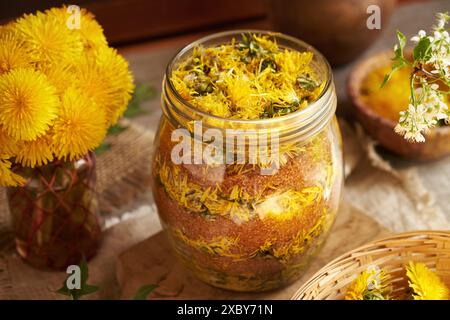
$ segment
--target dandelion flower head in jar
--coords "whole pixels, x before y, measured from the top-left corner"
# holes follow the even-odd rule
[[[313,52],[300,52],[287,49],[282,50],[278,46],[276,40],[271,40],[268,35],[244,34],[241,41],[237,43],[235,39],[228,43],[215,47],[206,47],[199,46],[194,49],[192,56],[181,63],[173,73],[171,79],[176,89],[184,99],[201,110],[216,116],[239,119],[260,119],[278,117],[301,109],[317,99],[324,87],[324,83],[319,81],[315,71],[310,65],[313,56]]]

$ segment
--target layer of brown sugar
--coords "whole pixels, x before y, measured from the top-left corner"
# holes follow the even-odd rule
[[[332,186],[326,186],[327,170],[334,170],[332,155],[332,144],[329,137],[330,133],[325,130],[315,138],[301,147],[302,152],[290,159],[273,175],[261,175],[259,169],[245,170],[241,173],[228,173],[229,165],[208,166],[204,165],[175,165],[171,162],[170,155],[174,143],[170,141],[171,127],[163,124],[160,131],[160,138],[153,169],[154,177],[154,194],[162,222],[178,254],[189,268],[206,281],[227,288],[246,291],[255,287],[261,290],[273,288],[297,275],[306,264],[310,254],[322,241],[334,218],[337,195],[325,196],[325,188],[335,189],[339,181],[332,181]],[[160,174],[163,164],[171,175],[176,169],[177,181],[182,180],[194,190],[201,191],[218,187],[225,203],[234,201],[249,209],[248,219],[237,220],[227,214],[211,214],[208,210],[192,211],[183,202],[183,198],[177,198],[177,185],[172,186],[172,197],[167,191],[167,181],[162,181]],[[261,215],[259,205],[270,198],[290,192],[295,195],[304,191],[307,199],[294,213]],[[230,200],[231,195],[236,187],[247,195],[242,198]],[[257,199],[254,210],[247,206],[249,199]],[[318,192],[316,197],[308,198],[308,192]]]

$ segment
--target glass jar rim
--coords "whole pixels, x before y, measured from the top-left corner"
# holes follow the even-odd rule
[[[253,124],[257,125],[266,124],[274,124],[286,121],[290,119],[304,116],[312,109],[319,104],[321,100],[328,91],[333,83],[333,76],[331,66],[327,60],[317,49],[305,42],[296,38],[279,32],[251,29],[240,29],[236,30],[232,30],[215,33],[201,38],[185,46],[177,52],[166,67],[165,80],[175,98],[191,112],[199,115],[205,118],[218,120],[224,123],[229,123],[250,125]],[[305,107],[289,114],[273,118],[257,119],[246,119],[226,118],[211,114],[201,110],[182,97],[175,88],[170,76],[176,64],[184,54],[195,47],[216,39],[224,37],[239,36],[246,33],[257,34],[272,36],[303,47],[308,51],[312,52],[314,56],[326,67],[326,76],[324,88],[316,100],[310,103]]]

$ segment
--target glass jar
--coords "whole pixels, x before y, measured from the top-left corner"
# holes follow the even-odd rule
[[[87,260],[96,254],[101,236],[101,229],[98,204],[95,191],[96,176],[95,171],[95,156],[92,152],[77,161],[56,160],[44,166],[32,168],[15,165],[12,170],[26,179],[25,186],[7,188],[7,197],[10,210],[13,230],[15,234],[16,246],[19,255],[28,263],[36,268],[56,270],[61,270],[72,264],[78,264],[84,256]]]
[[[216,46],[240,37],[245,31],[232,31],[213,35],[192,43],[180,51],[168,66],[163,84],[162,103],[163,112],[156,138],[152,168],[153,176],[153,191],[161,222],[177,256],[198,278],[216,287],[239,291],[264,291],[286,285],[299,278],[312,257],[323,242],[335,218],[339,203],[343,178],[342,148],[339,128],[335,118],[336,96],[330,66],[321,54],[305,43],[289,36],[257,31],[258,34],[269,34],[282,49],[313,52],[312,66],[325,85],[319,99],[300,110],[277,118],[250,120],[228,119],[211,115],[196,108],[180,96],[170,79],[172,72],[180,62],[189,57],[196,46]],[[213,140],[223,147],[210,148]],[[256,157],[251,154],[256,150]]]

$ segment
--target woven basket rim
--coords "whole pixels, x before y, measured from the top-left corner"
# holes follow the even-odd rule
[[[394,240],[404,239],[406,241],[412,240],[413,238],[442,237],[446,238],[450,237],[450,230],[418,230],[416,231],[412,231],[395,234],[381,238],[360,246],[341,255],[327,263],[315,273],[297,290],[291,298],[291,300],[299,300],[298,298],[303,293],[307,292],[307,289],[315,284],[319,279],[330,276],[325,273],[334,269],[335,269],[336,265],[346,263],[351,263],[355,254],[360,253],[364,254],[364,251],[384,245]]]

